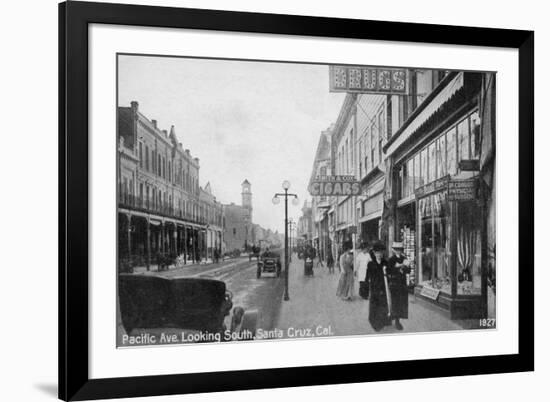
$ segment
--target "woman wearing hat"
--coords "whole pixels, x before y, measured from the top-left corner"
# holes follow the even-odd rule
[[[359,247],[359,251],[355,261],[356,267],[355,272],[356,270],[356,276],[359,281],[364,281],[366,277],[367,268],[368,264],[372,259],[370,255],[368,246],[366,242],[362,242]],[[360,295],[364,297],[361,293]]]
[[[386,275],[388,264],[383,255],[385,248],[384,244],[380,242],[376,242],[373,246],[373,250],[374,258],[368,263],[366,279],[369,287],[369,321],[374,330],[379,332],[385,325],[391,325],[391,321],[390,312],[387,307],[392,305],[387,300],[392,296],[388,290],[388,283]]]
[[[336,295],[344,300],[352,300],[354,295],[354,289],[355,285],[354,280],[355,277],[353,261],[354,260],[353,255],[351,251],[353,247],[351,242],[348,241],[343,244],[343,252],[339,259],[341,276],[340,276],[337,288]]]
[[[394,242],[392,245],[392,251],[393,255],[388,259],[388,268],[387,272],[391,297],[391,314],[393,319],[395,319],[395,326],[398,330],[402,330],[403,326],[400,322],[400,318],[408,319],[408,299],[407,276],[410,272],[409,262],[403,252],[403,244],[400,242]]]

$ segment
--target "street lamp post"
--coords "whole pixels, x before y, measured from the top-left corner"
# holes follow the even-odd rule
[[[297,228],[296,227],[296,223],[291,219],[290,218],[288,225],[289,223],[289,233],[290,231],[289,239],[290,249],[289,260],[291,263],[292,259],[293,246],[292,239],[292,235],[293,229]]]
[[[288,197],[293,197],[292,200],[293,205],[297,205],[299,201],[298,202],[298,197],[296,194],[288,193],[288,189],[290,188],[290,182],[286,180],[281,184],[285,192],[283,193],[276,193],[272,200],[273,204],[278,204],[280,201],[279,197],[284,197],[285,205],[285,244],[285,285],[284,300],[289,301],[288,280],[289,265],[288,254]]]

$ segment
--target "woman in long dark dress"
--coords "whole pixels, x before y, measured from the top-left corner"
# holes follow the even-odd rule
[[[388,261],[388,268],[387,272],[392,304],[391,308],[392,318],[395,319],[395,327],[399,330],[403,330],[403,327],[399,319],[408,319],[408,298],[407,275],[411,270],[406,256],[403,251],[403,246],[401,242],[394,242],[392,246],[393,254]]]
[[[368,263],[367,268],[366,280],[369,288],[369,322],[375,331],[380,331],[385,325],[391,325],[391,317],[388,310],[388,294],[386,290],[385,271],[387,268],[387,262],[383,257],[384,245],[380,243],[375,243],[373,250],[374,258]]]

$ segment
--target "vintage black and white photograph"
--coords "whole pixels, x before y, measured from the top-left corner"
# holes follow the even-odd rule
[[[349,65],[186,57],[167,55],[117,54],[116,131],[117,184],[117,199],[112,201],[117,213],[117,347],[157,346],[175,344],[269,341],[347,336],[379,336],[431,332],[497,329],[496,290],[496,73],[489,71],[465,71],[417,66]]]

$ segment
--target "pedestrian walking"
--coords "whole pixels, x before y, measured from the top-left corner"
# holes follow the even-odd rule
[[[391,302],[387,301],[391,296],[387,284],[386,272],[388,264],[383,255],[385,248],[384,244],[380,242],[376,242],[373,246],[374,259],[368,263],[367,268],[366,280],[369,288],[369,315],[368,320],[375,331],[380,331],[385,325],[391,325],[391,319],[389,307],[391,307]]]
[[[329,274],[335,273],[334,272],[334,259],[332,254],[332,250],[329,248],[327,251],[327,266]]]
[[[355,273],[353,263],[353,255],[352,251],[353,246],[351,242],[344,242],[344,251],[340,257],[339,261],[340,269],[340,276],[336,293],[337,297],[339,297],[344,300],[352,300],[354,295],[355,281]]]
[[[317,248],[313,247],[314,255],[315,255],[317,259],[316,267],[323,267],[323,263],[322,259],[321,254],[317,249]]]
[[[411,271],[410,264],[403,251],[403,244],[400,242],[394,242],[392,245],[392,255],[388,261],[388,279],[391,296],[391,313],[392,317],[395,321],[395,327],[399,330],[403,329],[400,319],[408,319],[408,299],[407,276]]]
[[[358,285],[362,281],[366,281],[366,276],[368,263],[371,261],[371,257],[369,253],[369,249],[367,243],[362,242],[359,247],[359,251],[355,261],[357,266],[356,271],[357,275],[356,276],[358,280]]]
[[[219,249],[216,247],[213,252],[214,261],[216,264],[219,263],[219,259],[220,255]]]
[[[304,258],[304,275],[307,276],[313,276],[313,269],[315,254],[315,250],[312,246],[308,244],[305,248],[303,256]]]

